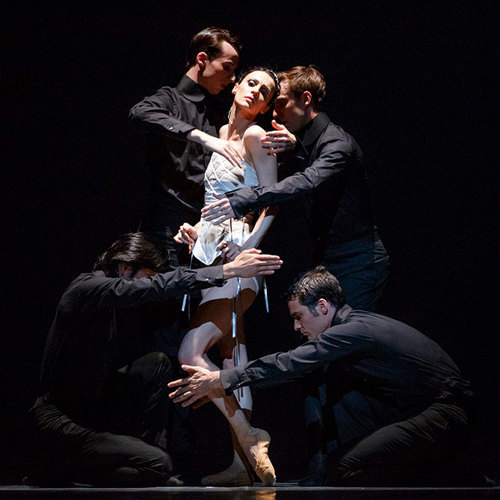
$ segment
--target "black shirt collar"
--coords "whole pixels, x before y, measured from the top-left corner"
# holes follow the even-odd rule
[[[334,326],[342,323],[347,319],[348,315],[352,312],[352,308],[347,304],[345,304],[342,308],[338,309],[337,310],[332,320],[331,326]]]
[[[330,120],[325,112],[321,112],[303,127],[297,134],[298,136],[306,147],[311,145],[315,143],[318,137],[323,131],[330,122]]]
[[[186,75],[183,76],[177,86],[177,88],[181,94],[189,100],[193,102],[201,102],[207,97],[208,93],[206,90]]]

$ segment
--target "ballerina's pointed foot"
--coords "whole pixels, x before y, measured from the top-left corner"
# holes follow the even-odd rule
[[[269,434],[264,430],[255,428],[251,428],[245,436],[243,446],[248,449],[250,454],[249,459],[253,467],[256,474],[261,480],[264,486],[274,486],[276,483],[276,477],[275,470],[268,456],[268,450],[271,438]]]

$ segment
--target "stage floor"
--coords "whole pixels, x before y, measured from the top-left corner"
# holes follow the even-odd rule
[[[356,500],[360,499],[395,500],[403,499],[456,500],[487,499],[500,498],[500,487],[474,488],[346,488],[324,487],[300,487],[295,483],[279,483],[274,487],[266,487],[260,486],[236,488],[192,487],[120,488],[40,488],[18,485],[10,485],[0,486],[0,499],[11,499],[35,500],[44,499],[50,500],[77,499],[94,500],[101,499],[140,500],[144,499],[153,500],[185,499],[194,500],[212,499],[233,500],[248,499],[269,500],[322,499],[333,498],[337,500]]]

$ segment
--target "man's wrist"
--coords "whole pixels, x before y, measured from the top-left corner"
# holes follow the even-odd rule
[[[234,262],[228,262],[222,266],[223,273],[223,277],[225,280],[237,277],[236,270],[237,270],[235,265]]]
[[[227,368],[219,372],[219,378],[220,386],[224,391],[228,396],[236,389],[244,385],[247,380],[246,374],[244,370],[244,366],[241,365],[230,368]]]
[[[223,389],[223,387],[220,374],[221,374],[221,371],[220,370],[213,372],[214,374],[213,389]]]
[[[255,208],[252,203],[256,197],[252,186],[248,186],[225,193],[225,196],[228,200],[235,217],[238,218],[242,218],[251,211]]]
[[[194,128],[193,129],[189,131],[186,135],[187,139],[193,142],[201,143],[205,134],[201,130]]]

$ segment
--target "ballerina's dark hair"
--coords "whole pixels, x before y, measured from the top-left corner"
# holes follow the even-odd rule
[[[241,73],[239,77],[237,82],[238,84],[243,81],[244,78],[249,74],[255,71],[262,71],[268,74],[272,78],[275,85],[275,90],[268,104],[270,109],[272,108],[276,99],[279,94],[280,90],[280,81],[277,75],[271,68],[262,66],[256,66],[248,69]]]

